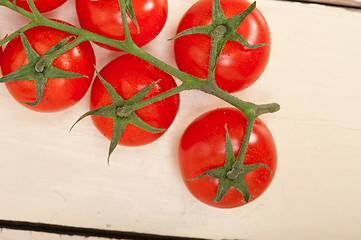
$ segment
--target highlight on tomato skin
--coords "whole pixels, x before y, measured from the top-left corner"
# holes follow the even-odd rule
[[[76,9],[79,22],[82,28],[87,30],[113,39],[124,40],[125,36],[118,0],[100,0],[96,1],[86,0],[76,0]],[[162,30],[166,22],[168,14],[168,0],[132,0],[132,3],[136,20],[139,28],[139,32],[134,22],[128,16],[128,23],[132,39],[137,46],[140,47],[145,45],[154,39]],[[119,49],[103,44],[96,43],[100,46],[113,51],[120,51]]]
[[[77,73],[86,76],[72,79],[62,78],[49,78],[45,86],[43,97],[37,105],[32,106],[25,103],[35,102],[37,94],[35,84],[33,80],[22,80],[4,83],[12,97],[23,106],[31,110],[41,112],[57,112],[62,111],[71,107],[80,101],[84,96],[90,87],[94,74],[94,66],[96,61],[94,52],[90,42],[83,42],[56,58],[52,65],[63,70]],[[72,35],[63,31],[43,26],[36,26],[24,32],[32,48],[41,56],[60,41]],[[28,61],[20,35],[8,42],[3,52],[1,67],[3,75],[11,73],[28,63]]]
[[[223,166],[225,164],[226,144],[226,137],[225,126],[227,126],[231,140],[235,157],[237,157],[241,146],[247,122],[247,120],[241,111],[234,108],[220,108],[205,113],[194,120],[186,129],[181,138],[178,149],[178,160],[181,172],[185,185],[192,195],[202,203],[218,208],[233,208],[245,205],[244,196],[233,187],[227,192],[221,201],[217,203],[213,201],[217,191],[219,179],[207,175],[201,178],[194,180],[189,180],[200,176],[206,171]],[[263,121],[257,119],[254,125],[246,155],[244,161],[244,165],[260,163],[265,164],[270,168],[262,167],[246,174],[245,178],[250,194],[249,202],[252,202],[265,192],[273,180],[277,166],[277,153],[275,143],[271,133]]]
[[[258,80],[265,70],[270,56],[271,36],[269,27],[266,20],[260,11],[256,8],[252,13],[248,15],[238,28],[237,32],[245,38],[251,45],[260,44],[265,44],[269,45],[253,49],[249,49],[234,41],[227,41],[218,60],[215,72],[215,79],[218,86],[225,91],[232,93],[240,91],[249,87]],[[193,34],[180,37],[174,40],[174,50],[176,62],[179,69],[188,73],[204,79],[208,77],[208,69],[210,56],[211,42],[211,37],[203,34]],[[208,25],[212,23],[212,0],[200,0],[190,7],[180,21],[177,30],[177,34],[185,30],[198,26]],[[242,12],[252,4],[246,0],[221,0],[220,3],[223,11],[227,19],[232,17]]]
[[[156,84],[149,93],[145,96],[143,100],[158,95],[171,89],[177,86],[173,77],[141,59],[130,54],[126,54],[118,57],[107,64],[99,73],[102,78],[110,84],[121,97],[125,100],[129,99],[142,89],[156,82]],[[171,126],[178,112],[180,103],[179,93],[136,110],[135,113],[146,123],[156,128],[167,129]],[[160,138],[166,131],[158,133],[151,133],[131,124],[127,124],[118,144],[125,146],[140,146],[149,144]],[[108,93],[98,77],[95,77],[91,91],[90,110],[92,110],[113,103]],[[100,116],[91,115],[93,122],[97,129],[107,138],[111,141],[113,133],[113,119]]]
[[[67,0],[33,0],[34,3],[38,11],[42,13],[51,11],[63,5]],[[32,11],[31,10],[27,1],[28,0],[16,0],[16,5],[28,11]],[[14,2],[14,0],[9,0],[12,2]]]

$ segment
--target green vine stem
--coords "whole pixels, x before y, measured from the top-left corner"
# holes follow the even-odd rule
[[[77,37],[76,39],[65,45],[53,52],[49,54],[45,54],[42,56],[41,56],[39,61],[35,66],[36,71],[39,72],[43,72],[43,71],[45,67],[49,67],[57,57],[83,42],[87,40],[83,37]]]
[[[0,41],[0,46],[4,45],[6,43],[12,39],[16,37],[21,33],[24,32],[29,29],[36,26],[37,25],[32,22],[30,22],[30,23],[21,28],[13,33],[9,35],[8,35]]]
[[[37,11],[33,0],[28,0],[32,13],[16,6],[8,0],[0,0],[0,5],[4,6],[30,19],[30,23],[21,28],[3,39],[0,43],[2,45],[26,30],[36,26],[46,26],[67,32],[78,37],[66,45],[61,49],[41,59],[43,66],[50,65],[55,58],[81,42],[86,41],[93,41],[111,46],[136,56],[146,61],[182,81],[182,84],[175,88],[157,96],[148,99],[120,109],[117,114],[126,115],[135,110],[150,104],[186,90],[198,90],[212,95],[224,101],[237,108],[244,113],[248,120],[244,138],[238,157],[231,171],[226,175],[231,179],[236,179],[240,171],[240,166],[242,166],[244,157],[246,153],[250,136],[255,119],[262,114],[275,112],[279,110],[280,106],[276,103],[264,104],[258,105],[250,102],[244,101],[224,91],[217,86],[214,80],[214,71],[219,54],[218,51],[224,46],[219,46],[219,42],[224,45],[226,41],[222,37],[225,32],[224,26],[220,24],[212,37],[211,57],[209,67],[209,75],[206,80],[199,78],[181,71],[173,67],[149,54],[140,48],[132,41],[127,21],[126,4],[126,0],[118,0],[122,14],[125,36],[125,41],[115,40],[92,32],[55,21],[44,17]],[[223,19],[219,18],[215,20]]]
[[[153,103],[164,99],[181,92],[189,89],[186,84],[182,84],[172,89],[167,91],[160,94],[144,100],[140,102],[135,103],[135,104],[123,106],[122,108],[118,110],[118,115],[128,115],[129,113]]]

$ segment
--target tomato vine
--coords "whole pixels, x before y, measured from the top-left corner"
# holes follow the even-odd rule
[[[150,91],[154,84],[150,85],[133,98],[125,100],[118,96],[114,89],[110,86],[98,75],[109,92],[113,101],[112,105],[117,111],[106,112],[109,108],[105,107],[91,111],[83,115],[77,122],[85,117],[95,114],[121,119],[120,128],[124,129],[126,123],[132,123],[150,132],[158,132],[165,129],[156,129],[146,124],[133,113],[137,110],[186,90],[197,90],[218,97],[241,111],[247,119],[247,125],[237,159],[230,154],[232,160],[227,160],[226,165],[232,163],[232,167],[227,172],[227,184],[226,189],[230,189],[233,180],[238,179],[244,168],[244,161],[254,123],[261,114],[277,112],[280,108],[278,103],[257,104],[242,100],[223,90],[215,82],[215,71],[218,59],[227,41],[235,41],[250,49],[269,46],[261,43],[253,45],[249,44],[240,34],[235,31],[238,27],[255,8],[257,3],[251,4],[246,10],[235,17],[227,19],[223,13],[219,0],[212,0],[212,21],[210,25],[192,28],[184,31],[175,36],[173,40],[186,35],[197,34],[203,34],[211,36],[211,50],[207,77],[203,79],[180,70],[154,57],[135,44],[131,36],[127,19],[128,15],[137,25],[131,0],[118,0],[124,29],[125,40],[117,40],[57,21],[45,18],[37,9],[33,0],[27,0],[31,12],[18,7],[9,0],[0,0],[0,4],[26,17],[30,20],[28,24],[7,36],[0,41],[0,47],[20,35],[27,51],[30,64],[28,68],[18,70],[17,78],[10,81],[19,80],[27,76],[42,73],[46,69],[54,68],[52,64],[55,58],[82,43],[88,41],[104,44],[123,51],[140,58],[163,71],[179,79],[182,83],[176,87],[160,94],[143,100],[144,96]],[[66,44],[62,42],[54,49],[41,56],[34,54],[23,33],[28,30],[38,26],[43,26],[53,28],[74,35],[75,39]],[[120,137],[121,132],[114,135],[110,146],[108,158],[115,148]],[[42,81],[38,95],[35,104],[39,102],[46,83]],[[80,77],[73,73],[63,74],[65,73],[57,71],[62,77]],[[228,131],[226,137],[228,151],[231,152]],[[7,82],[11,75],[5,75],[0,82]],[[213,171],[206,171],[201,177]],[[54,75],[46,75],[45,79]],[[221,201],[218,195],[217,201]]]

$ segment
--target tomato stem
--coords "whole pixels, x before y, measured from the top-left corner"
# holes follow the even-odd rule
[[[34,18],[34,14],[25,10],[22,8],[16,6],[15,4],[8,0],[0,0],[0,5],[4,6],[12,10],[21,14],[30,19],[32,19]]]
[[[27,30],[36,26],[36,24],[32,22],[29,23],[23,27],[19,29],[11,34],[7,36],[3,39],[0,42],[0,46],[1,46],[9,41],[14,38],[18,36],[19,36],[19,34]],[[0,5],[2,5],[1,2],[1,0],[0,1]]]
[[[248,118],[247,119],[247,124],[246,128],[242,142],[241,148],[238,155],[237,159],[229,172],[227,172],[227,178],[230,178],[228,179],[233,180],[237,178],[242,172],[243,168],[243,164],[244,160],[248,147],[249,141],[252,131],[255,119],[257,118],[253,117],[250,117]]]
[[[122,21],[125,37],[125,42],[129,45],[135,45],[133,41],[130,33],[129,26],[127,18],[126,8],[126,4],[125,0],[118,0],[118,1],[120,8]]]
[[[27,0],[27,2],[31,11],[32,12],[34,17],[33,20],[42,19],[43,17],[36,7],[34,1],[32,0]]]
[[[84,36],[81,36],[76,38],[72,41],[65,45],[63,45],[57,49],[53,52],[47,55],[44,54],[40,59],[36,66],[37,66],[40,68],[42,68],[50,66],[53,62],[55,58],[68,51],[74,47],[87,40],[85,38]]]
[[[119,108],[118,108],[117,112],[118,116],[122,117],[127,116],[132,112],[136,110],[167,98],[179,93],[185,90],[190,89],[188,85],[186,84],[182,84],[178,86],[160,94],[136,103],[129,105],[125,105]]]
[[[227,27],[221,24],[216,27],[215,28],[211,33],[211,48],[209,64],[208,73],[208,81],[215,81],[215,70],[219,55],[224,44],[223,45],[221,41],[226,33],[227,33]]]

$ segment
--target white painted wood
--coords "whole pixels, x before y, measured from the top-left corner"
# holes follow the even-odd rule
[[[361,8],[361,1],[359,0],[298,0],[301,2],[308,2],[315,3],[315,2],[328,5],[344,6],[345,7]]]
[[[254,86],[237,95],[245,99],[259,103],[278,101],[283,108],[280,112],[262,117],[273,133],[278,147],[279,165],[274,181],[269,190],[255,202],[241,208],[230,210],[222,210],[209,207],[200,203],[191,196],[183,185],[177,166],[177,143],[185,127],[193,118],[206,111],[226,104],[214,98],[195,92],[183,93],[180,112],[174,124],[161,140],[145,147],[135,148],[118,147],[112,156],[110,166],[105,162],[109,142],[101,136],[93,126],[89,118],[79,123],[70,134],[68,129],[78,117],[88,109],[88,95],[78,105],[62,113],[40,114],[25,109],[11,98],[4,85],[0,86],[0,219],[37,222],[103,229],[219,239],[356,239],[361,239],[361,177],[359,173],[361,166],[361,67],[361,12],[316,5],[267,0],[256,2],[269,22],[273,38],[271,60],[265,73]],[[169,19],[163,33],[145,49],[173,65],[172,43],[165,40],[173,36],[177,22],[186,9],[197,0],[170,0]],[[13,15],[6,9],[0,8],[1,35],[8,33],[23,24],[23,19]],[[73,8],[74,0],[70,0],[65,6],[49,15],[77,24]],[[106,51],[95,46],[99,69],[116,54]],[[0,237],[7,240],[17,239],[6,230]],[[23,239],[40,239],[32,236]]]
[[[22,231],[6,229],[2,229],[0,232],[0,240],[109,240],[109,238],[87,237],[80,236],[64,235],[55,234],[42,232]]]

